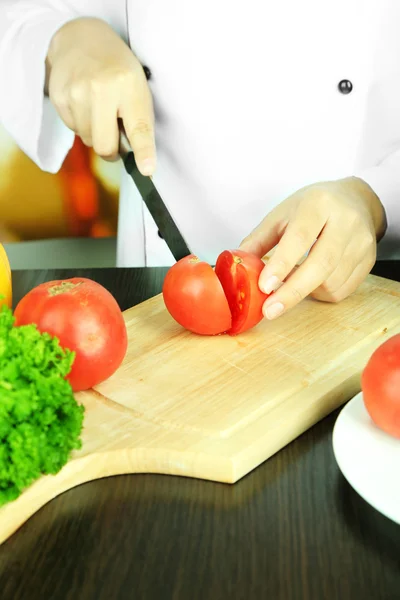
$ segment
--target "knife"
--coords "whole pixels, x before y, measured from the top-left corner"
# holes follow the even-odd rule
[[[178,261],[184,257],[192,254],[187,245],[183,237],[175,223],[150,177],[142,175],[138,169],[132,149],[124,131],[120,127],[119,153],[122,159],[127,172],[132,178],[141,196],[157,226],[160,234],[166,243],[176,261]]]

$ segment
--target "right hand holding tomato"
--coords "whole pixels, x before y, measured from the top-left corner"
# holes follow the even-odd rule
[[[81,138],[85,145],[92,147],[98,155],[107,160],[118,159],[119,139],[118,117],[122,120],[127,137],[134,152],[137,165],[143,175],[153,175],[156,159],[154,132],[154,115],[151,95],[143,68],[131,50],[117,34],[103,21],[92,18],[80,18],[67,23],[56,32],[50,44],[46,62],[46,88],[50,98],[64,123]]]

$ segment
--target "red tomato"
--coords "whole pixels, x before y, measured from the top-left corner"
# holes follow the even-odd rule
[[[190,255],[182,259],[170,268],[165,278],[163,286],[163,297],[167,309],[175,320],[181,325],[194,333],[206,335],[216,335],[227,331],[231,326],[231,312],[221,284],[212,268],[208,263],[201,261],[196,256]]]
[[[213,335],[227,333],[234,335],[241,333],[253,327],[263,319],[262,306],[268,295],[262,293],[258,286],[259,276],[265,265],[262,260],[251,254],[238,250],[222,252],[217,261],[215,270],[207,263],[192,255],[182,259],[170,268],[164,280],[163,291],[164,302],[172,317],[181,325],[192,332],[205,335]]]
[[[18,304],[14,312],[17,325],[35,323],[41,332],[45,331],[58,338],[62,347],[75,351],[76,355],[71,371],[68,377],[74,392],[91,388],[110,377],[120,365],[126,353],[127,347],[127,333],[124,319],[118,304],[112,295],[101,285],[91,280],[82,277],[48,282],[39,285],[30,291]]]
[[[370,358],[362,374],[361,384],[365,406],[371,418],[378,427],[392,436],[400,439],[400,334],[392,337],[377,348]]]

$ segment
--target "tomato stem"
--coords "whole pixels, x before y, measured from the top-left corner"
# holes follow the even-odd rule
[[[83,282],[74,283],[65,281],[60,284],[52,287],[48,290],[49,295],[53,296],[64,293],[70,291],[76,287],[80,286]]]

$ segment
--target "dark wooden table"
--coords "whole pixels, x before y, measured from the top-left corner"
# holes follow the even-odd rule
[[[149,599],[172,600],[323,600],[327,599],[400,600],[400,528],[367,505],[343,479],[334,458],[330,436],[338,411],[314,427],[234,486],[169,476],[143,475],[120,476],[85,484],[62,495],[47,505],[0,547],[0,600],[144,600]],[[99,282],[114,294],[123,310],[159,292],[165,272],[161,269],[135,270],[107,270],[14,272],[15,301],[41,281],[83,274]],[[375,266],[374,273],[400,280],[400,263],[382,263]]]

